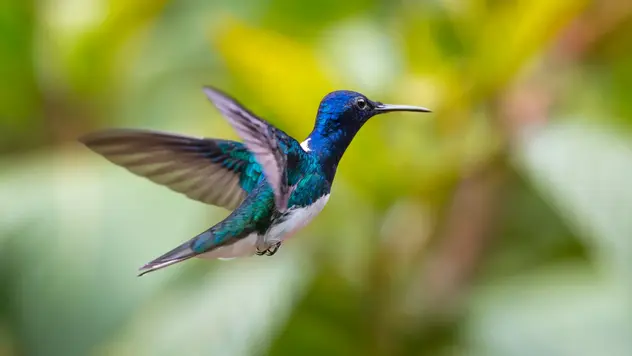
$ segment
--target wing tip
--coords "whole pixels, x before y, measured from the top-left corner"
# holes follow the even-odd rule
[[[77,140],[88,147],[98,145],[109,139],[115,138],[120,136],[124,134],[128,134],[134,130],[129,129],[119,128],[114,128],[112,129],[108,129],[86,133],[78,137]]]
[[[246,108],[234,97],[227,92],[220,89],[214,86],[208,85],[203,85],[202,89],[208,100],[219,109],[222,111],[222,106],[225,106],[227,102],[231,103],[239,107],[246,112],[254,116],[250,111]]]
[[[208,99],[213,100],[213,98],[217,96],[218,95],[224,96],[228,96],[226,93],[219,89],[213,86],[209,85],[205,85],[201,87],[203,92],[204,92]]]
[[[80,143],[89,147],[94,141],[98,140],[99,136],[101,136],[101,132],[92,132],[90,133],[84,134],[78,137],[77,140]]]

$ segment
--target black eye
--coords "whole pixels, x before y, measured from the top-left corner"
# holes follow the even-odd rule
[[[358,98],[356,101],[356,105],[360,110],[364,110],[369,107],[368,106],[367,101],[363,98]]]

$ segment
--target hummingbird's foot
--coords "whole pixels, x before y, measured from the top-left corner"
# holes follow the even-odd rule
[[[269,247],[266,249],[261,249],[257,248],[256,255],[261,256],[263,255],[270,256],[274,255],[279,249],[281,245],[281,242],[278,242],[273,245]]]
[[[271,247],[265,251],[265,255],[268,256],[273,256],[279,249],[281,245],[281,242],[277,242]]]

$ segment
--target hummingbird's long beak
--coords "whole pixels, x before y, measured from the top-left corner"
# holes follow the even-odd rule
[[[377,103],[374,110],[379,113],[384,113],[398,111],[421,112],[432,112],[428,109],[423,107],[412,106],[406,105],[393,105],[389,104]]]

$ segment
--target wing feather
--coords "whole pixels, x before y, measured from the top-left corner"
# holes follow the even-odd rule
[[[261,167],[265,177],[275,194],[275,203],[279,211],[285,211],[287,207],[289,188],[287,180],[287,156],[288,152],[284,152],[279,146],[279,138],[293,140],[293,139],[255,115],[231,97],[215,88],[205,87],[204,91],[207,96],[234,128],[243,140],[245,145],[252,153]]]
[[[241,203],[249,191],[241,186],[253,186],[261,174],[261,169],[255,161],[250,160],[251,154],[243,144],[233,141],[191,137],[154,131],[122,129],[115,129],[90,134],[80,138],[81,142],[110,161],[129,170],[136,175],[144,177],[201,202],[233,209]]]

